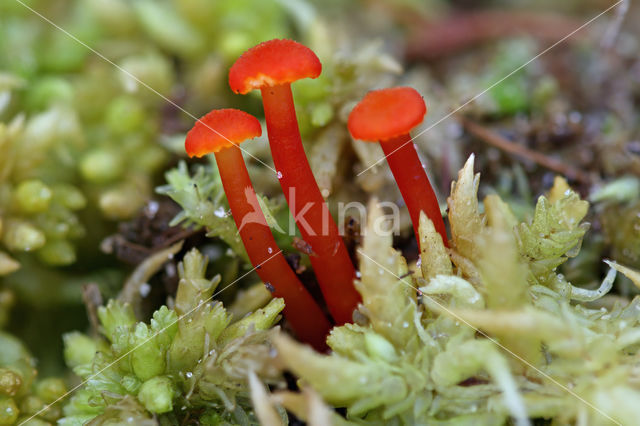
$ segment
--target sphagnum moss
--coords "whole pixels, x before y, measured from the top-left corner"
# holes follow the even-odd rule
[[[170,155],[160,141],[186,130],[178,109],[167,113],[166,103],[169,99],[196,116],[209,109],[209,102],[220,95],[224,82],[219,70],[225,68],[232,57],[260,40],[277,34],[291,35],[290,20],[298,19],[296,6],[255,0],[232,2],[209,2],[64,0],[18,2],[12,0],[0,6],[0,205],[0,277],[19,269],[20,258],[34,256],[47,266],[67,266],[76,263],[81,239],[89,228],[92,240],[105,235],[93,235],[113,221],[128,219],[137,213],[151,195],[155,177],[166,165]],[[305,6],[305,19],[316,23],[315,11]],[[180,99],[184,86],[188,88],[188,99]]]
[[[65,355],[68,365],[86,382],[64,408],[64,418],[58,422],[63,425],[79,425],[89,421],[97,425],[133,420],[138,424],[178,424],[188,418],[199,418],[200,424],[216,424],[220,421],[236,424],[256,424],[248,397],[247,374],[253,370],[264,382],[275,383],[281,380],[278,369],[274,364],[267,338],[278,329],[270,329],[279,319],[284,305],[281,299],[273,299],[264,307],[234,322],[220,302],[211,302],[210,299],[220,282],[220,276],[209,279],[205,278],[207,259],[196,250],[192,250],[185,257],[179,268],[180,281],[173,308],[162,307],[155,312],[149,324],[136,321],[132,308],[127,304],[112,300],[98,311],[101,327],[101,336],[94,338],[76,332],[65,335]]]
[[[364,299],[360,309],[368,325],[350,324],[334,328],[328,342],[334,353],[327,355],[316,353],[281,335],[274,340],[282,363],[299,377],[301,386],[310,386],[300,396],[286,391],[269,395],[253,386],[257,414],[266,421],[275,405],[283,406],[312,423],[324,418],[336,424],[463,424],[486,425],[507,424],[510,418],[522,426],[539,417],[562,425],[584,420],[585,424],[634,424],[640,415],[637,401],[640,396],[637,365],[640,342],[640,296],[626,304],[618,302],[609,309],[594,309],[582,301],[600,298],[610,289],[616,271],[610,271],[599,290],[578,289],[565,280],[555,268],[577,253],[588,225],[581,222],[589,206],[558,177],[548,195],[540,197],[531,222],[517,223],[506,204],[494,195],[486,198],[481,206],[477,201],[478,175],[473,175],[473,156],[461,171],[448,201],[453,245],[447,252],[432,225],[423,214],[420,231],[422,241],[429,244],[423,252],[422,270],[408,277],[405,259],[391,247],[391,237],[377,235],[369,228],[360,252],[361,277],[356,287]],[[332,407],[346,407],[346,420],[318,407],[320,397]],[[373,202],[368,223],[375,223],[382,213]],[[638,282],[640,273],[612,264]]]
[[[29,424],[38,425],[52,424],[62,417],[61,404],[54,402],[67,392],[67,387],[63,379],[55,377],[43,378],[37,378],[36,361],[18,338],[4,331],[0,331],[0,424],[7,425],[23,422],[29,418],[34,417]],[[43,412],[39,413],[47,404],[53,404],[49,409]]]
[[[24,125],[24,117],[14,112],[23,108],[27,113],[25,122],[36,130],[31,136],[36,136],[52,122],[70,123],[58,107],[66,107],[78,100],[80,119],[83,125],[106,116],[106,125],[89,126],[92,137],[106,129],[114,137],[109,140],[93,139],[71,158],[72,168],[91,190],[58,174],[66,168],[35,167],[43,154],[20,160],[20,170],[43,172],[43,176],[29,174],[9,179],[10,183],[0,188],[0,203],[9,200],[16,205],[16,212],[1,211],[0,232],[9,242],[0,251],[0,275],[8,274],[18,269],[21,250],[35,251],[43,262],[50,265],[70,264],[75,260],[75,241],[83,232],[76,222],[84,205],[95,203],[110,218],[129,216],[142,202],[140,193],[148,193],[151,186],[144,173],[157,169],[164,153],[156,149],[141,149],[158,131],[156,124],[144,120],[146,114],[156,117],[158,104],[130,78],[112,78],[119,73],[104,64],[97,66],[86,49],[52,28],[43,29],[24,15],[37,19],[15,1],[0,5],[0,30],[6,42],[0,48],[2,65],[12,74],[0,76],[0,84],[4,96],[9,91],[13,97],[8,110],[0,111],[0,119],[7,121],[0,133],[13,126]],[[554,269],[578,250],[585,227],[567,227],[567,219],[580,221],[583,204],[573,199],[554,211],[554,196],[550,194],[547,205],[539,204],[534,221],[518,228],[513,239],[508,236],[515,220],[497,198],[488,198],[485,202],[485,218],[477,213],[462,215],[468,223],[457,222],[458,231],[466,227],[479,232],[477,240],[472,232],[461,234],[453,251],[438,246],[437,255],[427,261],[423,252],[422,273],[428,285],[420,282],[423,293],[443,298],[446,303],[454,300],[461,316],[471,309],[469,321],[495,331],[503,345],[526,358],[540,351],[556,370],[573,374],[571,368],[562,364],[562,351],[558,349],[550,356],[545,342],[555,340],[547,334],[554,329],[566,336],[566,327],[578,334],[580,327],[597,328],[596,332],[621,341],[614,345],[635,356],[637,331],[632,306],[625,309],[624,331],[617,334],[615,319],[622,308],[612,307],[611,298],[600,297],[611,287],[613,276],[611,272],[597,291],[575,288]],[[141,1],[133,5],[121,0],[106,1],[68,2],[34,0],[28,4],[48,15],[63,3],[70,6],[72,13],[64,8],[61,25],[99,49],[106,47],[108,55],[116,51],[117,64],[155,86],[162,94],[170,94],[176,75],[166,57],[177,58],[187,78],[186,86],[193,97],[187,101],[191,105],[208,105],[217,93],[221,65],[258,40],[270,37],[289,20],[279,4],[252,0],[228,2],[163,2]],[[535,66],[527,69],[500,85],[470,106],[483,116],[508,117],[515,113],[540,110],[553,99],[567,95],[552,77]],[[302,99],[301,127],[306,131],[340,119],[354,91],[371,87],[369,79],[380,85],[379,73],[371,66],[366,67],[375,78],[354,77],[354,63],[346,60],[334,66],[334,77],[342,78],[345,87],[334,87],[335,81],[297,92],[296,96]],[[532,44],[518,40],[500,44],[496,55],[480,73],[476,67],[446,79],[442,96],[457,99],[482,82],[493,81],[525,61],[535,49]],[[469,355],[468,369],[475,369],[486,348],[469,339],[442,351],[438,364],[443,371],[454,370],[451,376],[443,374],[431,380],[445,386],[459,378],[462,370],[456,363],[465,363],[466,358],[458,359],[457,352]],[[280,394],[280,401],[301,417],[307,415],[319,425],[342,420],[320,403],[318,393],[306,387],[300,395]],[[353,337],[343,349],[346,354],[363,347],[377,359],[393,362],[402,353],[394,342],[401,337],[369,334],[363,339]],[[112,400],[100,420],[118,421],[121,413],[136,412],[138,424],[155,424],[156,420],[144,409],[149,399],[128,395],[116,401]],[[632,254],[637,245],[634,231],[634,209],[622,217],[625,226],[618,226],[619,213],[611,215],[611,227],[617,235],[610,235],[624,257],[626,251]],[[135,175],[127,174],[114,159],[120,155],[113,150],[123,141],[133,142],[129,157],[143,160]],[[327,147],[332,162],[324,171],[323,195],[331,193],[331,177],[339,176],[337,161],[341,144],[329,143],[315,148]],[[486,357],[494,368],[486,368],[486,373],[511,396],[513,387],[498,360],[489,353]],[[611,390],[609,397],[596,401],[612,411],[624,411],[623,402],[636,391],[634,386],[631,393],[619,388]],[[602,150],[603,163],[618,159],[621,151],[624,159],[633,151],[621,150],[629,139],[622,138],[617,147]],[[5,165],[16,157],[15,144],[1,144],[8,151],[0,153],[1,175],[14,168]],[[415,305],[431,319],[440,318],[442,312],[425,297]],[[353,142],[357,154],[363,164],[367,165],[378,159],[379,154]],[[300,21],[315,24],[305,3],[284,2],[301,16]],[[380,188],[385,179],[381,173],[372,180],[359,179],[358,184],[371,193]],[[70,158],[63,144],[55,142],[47,153],[57,160],[66,160]],[[95,341],[85,336],[85,340],[78,338],[70,346],[81,348],[93,357]],[[604,314],[579,307],[590,305],[581,303],[593,300],[611,308]],[[570,403],[559,398],[557,403],[541,404],[540,416],[550,416],[552,405],[566,407]],[[518,415],[521,405],[516,397],[506,401],[512,415]],[[637,373],[624,368],[618,383],[637,379]],[[158,383],[162,399],[173,392],[172,386],[162,386],[163,380],[156,380],[150,384]],[[525,339],[507,326],[514,323],[532,337]],[[427,221],[419,240],[427,242],[431,236]],[[384,60],[368,51],[371,64],[384,65]],[[500,422],[505,416],[491,413],[483,419]],[[62,181],[73,184],[64,190],[54,188],[54,183]],[[56,206],[52,216],[42,214],[46,204]],[[470,415],[456,420],[476,422],[483,416]],[[220,420],[221,414],[209,413],[201,419]],[[221,226],[232,242],[234,228]],[[635,277],[634,272],[612,263],[615,268]],[[137,326],[130,332],[144,335],[144,327]],[[601,62],[601,51],[595,48],[591,54]],[[143,376],[153,375],[154,371],[143,371],[139,365],[138,372]],[[581,339],[570,337],[566,345],[570,347]],[[86,62],[96,66],[89,72],[82,67]],[[101,38],[107,34],[110,42],[104,47]],[[619,96],[602,96],[597,90],[595,97],[611,99]],[[243,16],[242,20],[227,20],[227,16]],[[581,311],[576,319],[565,312]],[[558,184],[560,196],[569,189]],[[543,75],[543,79],[536,85],[535,74]],[[378,302],[371,298],[367,304],[373,308]],[[84,352],[80,349],[74,358],[82,359]],[[213,46],[216,54],[201,51]],[[531,305],[544,311],[528,312]],[[516,379],[520,370],[511,366]],[[440,143],[449,143],[451,138],[443,137]],[[564,217],[565,207],[574,211]],[[55,234],[52,230],[69,232],[63,235]],[[455,391],[463,393],[466,388],[458,386]],[[404,271],[406,267],[399,261],[398,269]],[[546,350],[537,351],[541,341]],[[428,132],[437,140],[438,132]],[[130,135],[143,136],[141,142]],[[621,170],[624,166],[616,165],[612,170]],[[126,94],[114,89],[124,87]],[[130,386],[136,382],[129,380],[125,385]],[[591,86],[591,78],[583,79]],[[629,89],[629,99],[635,93]],[[459,154],[448,152],[457,159]],[[442,402],[440,397],[432,406]],[[473,62],[476,55],[468,55]],[[364,88],[353,88],[362,83]],[[526,280],[520,273],[526,271]],[[564,415],[571,420],[572,413]]]

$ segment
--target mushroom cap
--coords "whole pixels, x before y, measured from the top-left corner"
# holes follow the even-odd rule
[[[408,87],[396,87],[369,92],[353,109],[348,118],[348,129],[354,139],[369,141],[384,141],[408,133],[422,122],[427,110],[423,98],[415,89]]]
[[[262,134],[260,122],[253,116],[243,111],[235,109],[217,109],[210,112],[198,120],[193,127],[187,134],[185,142],[185,150],[190,157],[201,157],[207,154],[218,152],[233,145],[238,145],[246,140],[258,137]]]
[[[320,61],[313,51],[301,44],[292,40],[282,39],[274,39],[254,46],[241,55],[231,68],[229,72],[229,85],[234,93],[245,94],[254,89],[288,83],[305,78],[316,78],[320,75],[322,68]]]

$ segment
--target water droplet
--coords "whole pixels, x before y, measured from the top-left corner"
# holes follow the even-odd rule
[[[147,283],[144,283],[140,285],[139,292],[142,298],[144,298],[148,296],[151,290],[151,286]]]
[[[361,272],[360,271],[356,271],[356,276],[357,278],[361,278],[362,276]]]
[[[283,175],[282,172],[278,171],[277,173],[277,177],[278,179],[282,179]]]
[[[404,328],[408,328],[409,327],[409,323],[405,321],[405,322],[402,323],[402,327]]]
[[[273,253],[273,249],[270,247],[269,246],[267,250],[269,254]]]
[[[145,209],[145,213],[147,217],[152,218],[155,216],[159,209],[159,203],[156,201],[150,201],[147,205]]]
[[[226,212],[224,208],[223,207],[219,207],[214,211],[214,215],[217,217],[222,218],[226,216]]]
[[[187,378],[191,378],[193,375],[193,373],[192,372],[188,372],[185,374]]]

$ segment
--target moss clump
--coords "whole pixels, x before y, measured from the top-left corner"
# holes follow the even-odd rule
[[[155,312],[149,324],[137,321],[129,304],[112,300],[98,311],[101,327],[101,336],[93,338],[77,332],[65,335],[65,355],[68,365],[86,382],[64,408],[64,418],[58,422],[64,425],[78,425],[93,419],[91,424],[109,424],[131,418],[138,424],[145,424],[155,417],[163,424],[178,424],[188,418],[200,418],[203,425],[212,418],[227,422],[244,424],[255,423],[248,398],[247,373],[254,370],[264,381],[274,383],[280,380],[279,371],[273,362],[268,342],[272,327],[284,306],[281,299],[274,299],[265,306],[235,322],[220,302],[210,302],[220,281],[219,275],[211,279],[205,278],[207,259],[195,250],[191,250],[179,266],[180,281],[173,309],[163,306]]]
[[[112,221],[129,219],[138,212],[151,195],[155,179],[169,159],[169,151],[163,142],[186,129],[191,119],[209,108],[210,102],[228,92],[223,70],[243,51],[263,39],[293,36],[292,22],[301,19],[295,5],[249,0],[232,2],[174,1],[35,0],[23,5],[17,2],[0,6],[0,145],[0,276],[14,272],[19,266],[23,252],[32,252],[44,264],[57,267],[75,264],[80,238],[91,228],[93,239],[104,236],[102,229]],[[305,8],[305,19],[315,23],[315,11]],[[167,109],[167,99],[183,108]]]
[[[312,387],[299,397],[288,392],[254,398],[264,417],[273,403],[280,404],[310,420],[329,415],[337,424],[346,422],[314,407],[310,394],[317,392],[330,406],[346,408],[347,423],[428,424],[461,424],[490,425],[507,423],[509,418],[524,426],[537,417],[566,425],[583,418],[588,424],[633,424],[640,414],[636,401],[640,396],[636,368],[640,337],[639,297],[628,303],[617,302],[601,308],[593,308],[584,300],[601,300],[612,284],[616,271],[610,271],[598,291],[573,287],[555,269],[569,257],[576,255],[587,225],[580,223],[588,206],[559,178],[547,196],[540,197],[532,220],[520,224],[497,196],[488,196],[481,207],[477,200],[478,175],[474,176],[472,158],[460,173],[448,201],[452,236],[451,248],[446,250],[426,216],[421,222],[422,260],[418,273],[409,276],[405,259],[391,247],[391,236],[377,235],[371,227],[359,252],[361,277],[357,285],[363,299],[361,311],[363,322],[334,328],[328,341],[334,353],[321,355],[284,337],[277,337],[276,344],[283,363],[300,377],[300,383]],[[369,225],[377,222],[383,215],[374,202],[370,208]]]
[[[31,424],[51,424],[62,416],[61,404],[57,400],[68,391],[64,380],[53,377],[41,379],[37,379],[36,361],[19,339],[8,333],[0,330],[0,424],[5,425],[17,424],[29,420]],[[48,411],[42,409],[49,405]]]

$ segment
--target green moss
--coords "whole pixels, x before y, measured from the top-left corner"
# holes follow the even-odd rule
[[[576,255],[587,227],[581,222],[589,206],[559,178],[547,196],[540,197],[531,221],[518,223],[506,204],[495,195],[484,198],[484,213],[480,213],[477,197],[478,176],[474,176],[472,158],[460,173],[448,201],[452,238],[448,252],[424,216],[421,228],[423,247],[422,274],[408,275],[404,258],[391,247],[391,239],[369,229],[359,253],[361,277],[356,285],[363,298],[361,325],[350,324],[332,329],[328,342],[334,353],[321,355],[282,336],[275,341],[282,361],[331,406],[346,408],[349,423],[418,424],[465,424],[484,425],[505,424],[511,417],[516,424],[529,424],[530,419],[538,417],[569,424],[581,418],[594,425],[611,421],[630,425],[639,414],[636,399],[640,394],[633,372],[640,345],[640,318],[636,312],[640,298],[596,310],[581,302],[601,299],[611,287],[616,271],[609,271],[599,290],[588,290],[572,286],[555,269],[569,257]],[[275,394],[273,398],[305,418],[315,418],[310,405],[288,392]],[[376,223],[382,214],[375,201],[370,205],[368,223]],[[255,402],[268,406],[274,402],[264,399]],[[638,273],[624,270],[636,280]]]
[[[25,346],[15,337],[3,331],[0,331],[0,424],[10,425],[29,420],[26,424],[41,425],[50,424],[60,418],[62,414],[60,404],[54,404],[58,398],[66,393],[68,389],[63,379],[52,377],[41,379],[37,378],[36,362]],[[46,412],[42,410],[46,404],[52,404]]]
[[[0,113],[0,220],[22,222],[21,231],[3,239],[2,247],[10,253],[0,255],[17,263],[14,254],[43,247],[36,258],[48,266],[59,267],[76,263],[77,237],[51,235],[36,222],[52,223],[67,228],[104,229],[112,221],[132,218],[150,197],[155,180],[170,158],[159,140],[186,130],[192,113],[197,116],[209,110],[211,100],[220,96],[231,97],[223,73],[210,71],[226,69],[244,49],[265,39],[291,36],[295,33],[289,19],[297,16],[293,6],[278,3],[244,0],[239,2],[155,1],[54,0],[49,2],[35,1],[26,4],[70,33],[72,38],[21,5],[4,6],[0,15],[0,70],[0,96],[3,100]],[[166,111],[166,99],[176,100],[189,114],[178,110]],[[57,193],[60,186],[73,189],[75,201]],[[58,223],[59,214],[48,207],[63,205],[66,223]],[[0,274],[9,274],[17,269],[12,263],[0,268]],[[108,61],[93,55],[87,45],[100,52]],[[90,211],[98,210],[101,214],[86,215],[78,211],[86,208]],[[188,100],[178,99],[186,86],[189,90]],[[201,59],[214,51],[206,62]]]
[[[65,336],[65,356],[70,367],[86,381],[65,407],[62,424],[76,424],[92,418],[95,424],[108,424],[114,418],[132,417],[138,422],[144,422],[154,414],[160,416],[159,421],[171,423],[191,416],[209,414],[233,423],[239,415],[251,420],[252,416],[247,397],[246,373],[250,370],[257,372],[265,381],[274,382],[279,380],[279,371],[270,361],[268,339],[284,305],[281,299],[275,299],[262,308],[234,323],[220,302],[209,302],[221,278],[205,279],[207,259],[194,249],[186,255],[179,268],[180,282],[173,310],[164,306],[157,310],[149,324],[137,321],[130,306],[114,300],[98,310],[103,336],[93,339],[76,332]]]

